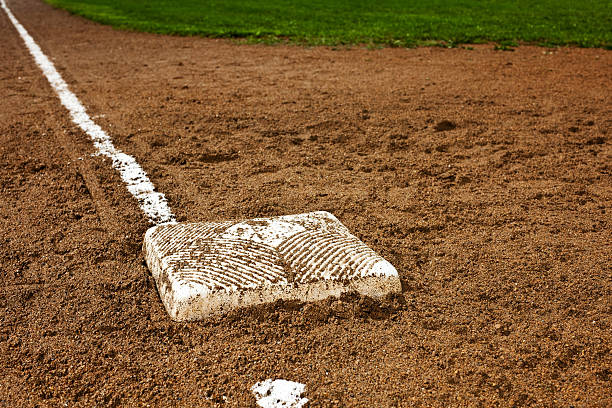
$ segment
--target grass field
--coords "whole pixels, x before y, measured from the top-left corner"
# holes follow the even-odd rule
[[[166,0],[45,0],[51,4],[99,22],[119,28],[157,33],[242,38],[257,42],[270,42],[287,41],[311,45],[367,44],[396,46],[439,45],[453,46],[457,44],[492,42],[505,46],[511,46],[521,43],[533,43],[543,45],[575,45],[585,47],[612,48],[612,1],[586,0],[578,2],[571,0],[432,0],[428,1],[390,0],[367,1],[363,0]]]

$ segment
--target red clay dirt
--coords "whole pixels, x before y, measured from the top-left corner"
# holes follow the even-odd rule
[[[514,52],[494,51],[491,45],[476,46],[473,50],[432,48],[370,50],[241,45],[231,41],[160,36],[117,31],[56,10],[36,0],[9,1],[9,6],[62,74],[93,117],[112,137],[119,148],[136,157],[182,221],[211,221],[327,210],[336,215],[352,232],[395,265],[402,279],[403,294],[379,302],[353,295],[312,304],[288,302],[237,311],[223,317],[189,324],[171,322],[162,306],[141,253],[142,237],[149,224],[107,160],[95,155],[89,139],[72,122],[3,12],[0,18],[0,260],[2,283],[0,290],[0,406],[161,406],[166,407],[255,406],[250,386],[269,377],[305,382],[311,407],[503,406],[612,407],[612,133],[612,52],[598,49],[518,47]]]

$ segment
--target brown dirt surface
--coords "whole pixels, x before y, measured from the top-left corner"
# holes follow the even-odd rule
[[[12,1],[8,4],[117,147],[136,157],[182,221],[212,221],[326,210],[336,215],[352,232],[395,265],[401,275],[403,294],[379,301],[353,295],[312,304],[286,302],[233,312],[227,316],[189,324],[171,322],[163,308],[141,254],[142,236],[149,225],[107,159],[94,155],[90,140],[72,122],[4,13],[0,14],[0,272],[0,406],[161,406],[165,407],[254,406],[250,386],[269,377],[305,382],[311,407],[505,406],[612,407],[612,108],[612,52],[598,49],[520,47],[513,52],[494,51],[491,45],[476,46],[474,50],[433,48],[369,50],[240,45],[230,41],[172,37],[116,31],[51,8],[37,0]]]

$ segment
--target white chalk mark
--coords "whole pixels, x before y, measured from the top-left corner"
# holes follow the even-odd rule
[[[301,408],[305,406],[309,400],[300,396],[305,392],[305,385],[300,383],[279,379],[276,380],[268,379],[254,385],[251,389],[257,400],[257,405],[263,408]]]
[[[152,223],[157,224],[175,222],[175,217],[169,207],[165,197],[162,193],[156,192],[154,186],[144,171],[133,157],[115,148],[109,136],[88,115],[85,108],[74,93],[70,91],[68,85],[57,71],[52,63],[25,29],[14,16],[8,7],[5,0],[0,0],[2,7],[22,38],[33,57],[52,87],[58,95],[63,105],[67,108],[74,123],[90,136],[98,154],[108,157],[112,160],[113,167],[119,172],[129,191],[138,201],[142,210]]]

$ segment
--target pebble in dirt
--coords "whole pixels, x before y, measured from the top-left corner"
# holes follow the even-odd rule
[[[313,301],[351,291],[375,297],[402,291],[397,270],[357,238],[335,217],[326,211],[269,218],[260,218],[237,222],[214,222],[167,224],[152,227],[145,236],[144,247],[146,261],[156,281],[160,296],[168,313],[175,320],[195,320],[226,312],[235,308],[270,302],[280,299],[294,299],[304,301]]]

